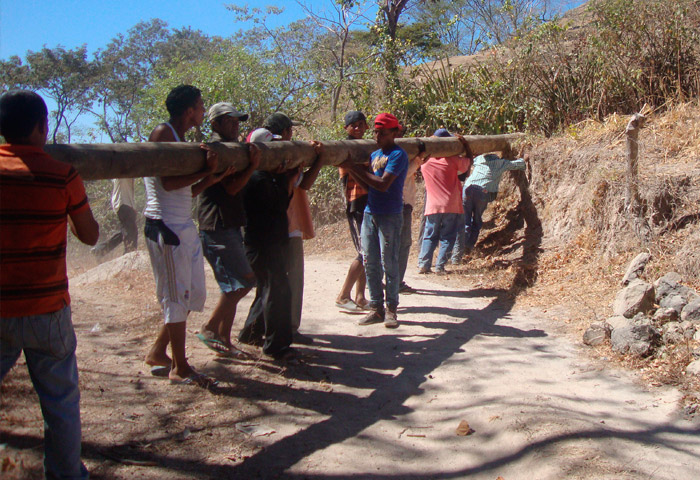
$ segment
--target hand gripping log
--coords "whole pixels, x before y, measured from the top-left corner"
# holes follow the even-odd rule
[[[197,143],[148,143],[139,143],[46,145],[45,151],[55,159],[72,164],[84,179],[134,178],[148,176],[166,176],[190,174],[202,170],[205,165],[205,153]],[[314,149],[307,141],[280,141],[256,144],[261,150],[260,170],[272,170],[286,161],[290,167],[302,164],[309,165],[317,158]],[[359,162],[365,162],[377,147],[373,140],[325,141],[323,159],[325,165],[337,165],[348,159]],[[445,157],[463,153],[463,147],[457,138],[398,138],[396,143],[406,150],[411,158],[418,154],[420,141],[424,143],[426,151],[431,157]],[[230,143],[213,143],[209,144],[218,154],[220,171],[231,165],[239,171],[246,168],[248,161],[248,144]],[[474,155],[505,150],[509,147],[510,142],[520,138],[522,134],[486,136],[465,136]]]

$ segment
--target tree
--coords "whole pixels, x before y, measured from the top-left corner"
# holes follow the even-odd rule
[[[434,32],[446,47],[443,52],[446,55],[470,55],[487,46],[502,43],[523,31],[543,22],[551,19],[556,6],[566,2],[554,0],[436,0],[429,2],[422,2],[413,9],[413,16],[415,20],[426,25],[426,31]]]
[[[148,22],[140,22],[128,31],[128,36],[120,34],[109,43],[104,50],[98,51],[95,56],[98,67],[98,75],[95,89],[97,98],[92,113],[98,118],[98,125],[109,137],[112,142],[126,142],[132,139],[140,139],[144,138],[142,126],[137,117],[132,115],[134,107],[141,99],[145,88],[150,84],[156,68],[162,57],[162,47],[170,39],[170,33],[165,22],[155,19]]]
[[[0,60],[0,92],[4,92],[13,89],[22,88],[28,86],[29,71],[29,67],[23,64],[21,58],[17,56],[13,56],[6,60]]]
[[[27,76],[27,86],[40,91],[55,102],[56,108],[51,114],[54,120],[51,134],[52,142],[57,143],[59,130],[62,125],[65,129],[67,143],[71,141],[71,128],[81,114],[85,113],[89,108],[94,97],[93,86],[95,75],[95,65],[87,59],[87,47],[84,45],[69,51],[60,46],[52,49],[44,47],[40,52],[27,51],[26,60],[29,68]]]
[[[366,19],[364,15],[367,9],[366,2],[362,0],[351,2],[332,2],[329,10],[316,11],[302,1],[296,1],[307,14],[308,18],[317,26],[327,33],[320,37],[312,48],[314,54],[311,58],[316,68],[320,73],[318,80],[330,90],[331,121],[335,123],[340,99],[347,82],[357,75],[365,74],[368,61],[367,55],[362,55],[357,49],[351,52],[351,42],[353,38],[351,29],[360,21]]]
[[[283,27],[271,28],[268,23],[268,17],[282,13],[282,9],[275,7],[267,7],[264,11],[258,8],[238,7],[234,5],[227,5],[228,9],[236,14],[237,18],[244,21],[252,20],[256,26],[249,30],[238,32],[234,38],[236,44],[244,47],[246,51],[265,65],[270,67],[275,71],[276,84],[272,85],[272,98],[277,98],[277,106],[267,114],[287,107],[287,113],[304,112],[308,113],[317,110],[318,104],[314,102],[321,87],[319,71],[314,68],[313,59],[314,54],[313,49],[318,43],[323,33],[316,24],[309,19],[300,20]]]

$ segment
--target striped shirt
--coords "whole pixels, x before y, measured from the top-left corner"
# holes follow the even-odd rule
[[[66,249],[67,215],[90,208],[81,178],[71,165],[54,160],[39,147],[24,145],[0,145],[0,318],[43,314],[57,311],[70,303],[65,257]]]
[[[471,174],[465,182],[465,187],[471,185],[482,187],[490,193],[497,193],[502,175],[509,170],[525,170],[526,166],[524,159],[510,160],[502,159],[494,154],[478,155],[474,160],[473,169]]]

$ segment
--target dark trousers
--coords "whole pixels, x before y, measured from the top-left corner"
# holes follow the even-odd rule
[[[246,254],[257,280],[256,294],[244,326],[239,335],[239,340],[245,343],[254,343],[264,338],[263,350],[264,354],[273,355],[280,353],[291,345],[293,336],[291,318],[291,292],[286,270],[288,250],[288,244],[261,247],[246,245]]]
[[[489,195],[487,191],[481,187],[474,185],[470,185],[465,187],[463,194],[463,205],[465,217],[465,248],[471,250],[477,242],[479,234],[483,224],[482,217],[488,205],[489,199]]]

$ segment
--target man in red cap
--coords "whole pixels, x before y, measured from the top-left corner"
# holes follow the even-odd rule
[[[394,143],[399,133],[400,126],[396,117],[388,113],[382,113],[375,118],[373,134],[379,149],[371,154],[370,169],[347,160],[342,165],[369,193],[362,224],[361,237],[365,269],[370,297],[370,312],[358,324],[365,325],[384,322],[386,328],[397,328],[398,324],[396,312],[399,298],[399,254],[400,236],[403,219],[403,188],[408,166],[408,157],[405,151]],[[384,292],[382,288],[382,277],[385,273],[386,297],[386,310],[384,306]]]

